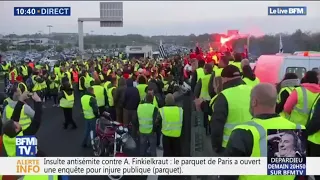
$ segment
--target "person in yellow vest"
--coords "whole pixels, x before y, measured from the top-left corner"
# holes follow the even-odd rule
[[[158,122],[161,126],[161,130],[163,137],[162,139],[163,143],[163,157],[177,157],[181,156],[181,134],[183,122],[183,110],[182,108],[175,105],[175,100],[173,94],[168,94],[166,95],[165,102],[165,106],[159,109]]]
[[[235,53],[234,56],[234,60],[231,64],[239,68],[240,72],[242,72],[241,62],[243,58],[241,53]]]
[[[225,56],[223,56],[219,61],[217,66],[214,66],[213,71],[214,69],[215,77],[217,77],[221,76],[221,73],[224,67],[227,67],[225,66],[229,65],[229,57]]]
[[[114,97],[115,97],[115,92],[116,92],[115,90],[117,86],[117,80],[114,76],[114,78],[112,78],[111,83],[112,86],[110,88],[109,87],[107,91],[108,105],[108,110],[106,110],[110,113],[110,117],[114,120],[116,120],[116,113]]]
[[[20,89],[18,88],[18,84],[15,84],[10,88],[9,93],[9,97],[12,97],[12,101],[9,102],[8,105],[6,105],[3,111],[2,118],[2,123],[4,123],[7,121],[12,120],[10,119],[19,99],[21,95],[22,94]],[[24,105],[22,109],[19,122],[24,131],[26,129],[27,129],[31,123],[31,119],[33,119],[35,112],[28,104],[24,104]],[[28,91],[23,92],[26,93],[28,93]]]
[[[94,82],[94,78],[90,75],[91,74],[86,71],[85,76],[85,83],[84,84],[85,88],[91,87],[92,82]]]
[[[25,127],[21,121],[25,114],[25,109],[28,105],[25,104],[25,100],[29,98],[31,94],[27,91],[26,91],[21,95],[20,94],[19,99],[16,103],[15,107],[12,109],[5,110],[5,112],[7,112],[6,116],[10,115],[10,117],[7,121],[3,123],[3,127],[2,130],[4,135],[3,136],[3,143],[5,151],[4,150],[5,156],[13,157],[16,156],[16,141],[15,137],[18,136],[31,135],[35,135],[37,132],[40,126],[41,122],[42,106],[41,99],[37,94],[38,93],[33,93],[31,97],[34,101],[35,112],[33,112],[34,116],[33,120],[32,121],[30,120],[31,123],[25,129]]]
[[[318,83],[318,76],[317,72],[313,71],[308,71],[305,75],[302,80],[303,83],[292,91],[286,101],[283,111],[288,115],[288,119],[293,122],[298,124],[305,125],[307,124],[308,116],[312,107],[312,105],[316,98],[320,92],[320,87]]]
[[[85,85],[86,79],[86,71],[84,70],[83,69],[79,75],[79,80],[78,84],[79,82],[78,86],[80,95],[81,96],[85,94],[86,87]]]
[[[62,74],[61,83],[65,82],[63,81],[68,81],[72,88],[72,81],[73,77],[72,73],[70,73],[68,69],[64,67],[61,67]]]
[[[277,84],[278,98],[277,97],[276,113],[283,117],[286,117],[286,115],[283,111],[284,105],[291,92],[295,89],[294,88],[299,86],[300,85],[300,81],[298,77],[295,73],[286,73],[283,79],[280,83]]]
[[[223,85],[223,90],[217,96],[215,102],[213,106],[213,111],[210,122],[211,128],[211,132],[212,147],[215,153],[222,153],[225,148],[229,138],[232,130],[237,124],[249,121],[251,119],[251,115],[249,111],[250,99],[250,92],[252,87],[245,85],[241,78],[240,69],[233,65],[227,65],[223,70],[221,74],[222,81]]]
[[[103,85],[106,90],[108,90],[108,88],[112,87],[111,80],[112,80],[112,76],[111,75],[107,75],[104,79],[103,82],[105,83]]]
[[[101,84],[101,82],[97,80],[93,83],[95,84],[92,86],[95,97],[96,98],[100,113],[103,113],[106,109],[106,105],[108,102],[107,92],[105,88],[99,84]]]
[[[25,61],[24,64],[23,63],[20,67],[20,72],[23,77],[23,81],[26,82],[26,80],[27,80],[29,76],[29,71],[30,73],[29,69],[28,62]]]
[[[81,104],[84,116],[85,122],[85,129],[84,138],[82,142],[82,147],[87,147],[88,143],[88,141],[90,138],[90,132],[92,131],[94,132],[93,134],[95,135],[95,128],[96,120],[99,116],[99,108],[98,107],[97,100],[94,94],[94,89],[93,87],[89,87],[86,92],[81,98]],[[102,112],[100,112],[100,113],[104,113]]]
[[[147,150],[149,146],[150,151],[150,155],[151,157],[155,157],[157,156],[156,151],[156,122],[158,114],[158,109],[153,103],[154,98],[152,94],[147,94],[144,103],[140,104],[139,105],[137,111],[138,123],[140,142],[140,156],[142,157],[146,156]]]
[[[143,101],[144,97],[145,98],[147,90],[148,85],[147,84],[147,78],[143,75],[139,75],[138,78],[138,85],[135,87],[138,89],[140,98],[140,101]]]
[[[56,76],[60,79],[62,75],[61,76],[61,72],[59,64],[58,63],[54,65],[54,69],[53,70]]]
[[[225,150],[222,156],[231,157],[268,157],[268,139],[273,138],[268,135],[268,130],[280,129],[281,130],[286,131],[287,135],[292,135],[287,137],[294,141],[293,144],[299,145],[298,138],[294,138],[294,132],[289,130],[301,129],[305,129],[305,127],[301,125],[291,122],[275,113],[275,108],[277,96],[277,92],[275,88],[272,84],[265,83],[261,83],[253,88],[251,92],[250,105],[250,112],[254,118],[251,121],[240,124],[235,127],[231,134]],[[244,179],[250,180],[253,179],[263,179],[270,180],[268,179],[277,180],[294,180],[296,176],[256,176],[242,175],[237,178],[241,180]],[[294,151],[292,152],[295,154],[298,152]],[[285,150],[287,154],[288,150]]]
[[[320,157],[320,122],[319,124],[320,116],[320,97],[318,94],[318,96],[314,103],[309,116],[309,121],[306,127],[307,131],[308,138],[307,145],[307,156],[310,157]],[[319,180],[320,178],[320,176],[314,176],[315,180]]]
[[[58,89],[60,85],[60,81],[58,77],[55,73],[51,73],[48,79],[49,93],[50,96],[53,100],[53,107],[59,107],[59,105],[57,99],[58,93]]]
[[[260,83],[260,81],[258,77],[257,78],[253,71],[249,65],[246,65],[242,67],[242,80],[248,85],[252,87],[253,87]]]
[[[69,82],[68,81],[64,81],[61,86],[61,90],[58,95],[58,99],[60,103],[59,106],[62,108],[64,115],[65,120],[63,126],[64,129],[67,129],[70,124],[72,127],[72,129],[76,129],[78,127],[73,119],[73,116],[72,111],[73,113],[74,100],[75,100],[74,96],[74,92]]]
[[[18,74],[15,68],[15,66],[14,68],[13,66],[9,68],[9,82],[12,84],[16,82],[17,80]]]
[[[10,64],[5,61],[3,61],[1,65],[1,71],[4,72],[4,82],[5,88],[8,84],[8,80],[7,82],[8,79],[8,75],[10,66]]]
[[[194,94],[196,98],[201,98],[205,101],[208,105],[211,99],[215,94],[213,87],[213,83],[214,75],[213,71],[212,64],[206,64],[204,67],[204,69],[205,75],[198,81],[194,91]],[[203,117],[204,127],[206,130],[206,134],[209,135],[209,131],[208,118],[208,111],[203,111]]]
[[[198,60],[198,64],[197,62],[198,65],[196,70],[192,73],[191,84],[192,92],[194,92],[195,87],[197,83],[199,80],[200,79],[206,74],[204,74],[204,70],[203,68],[205,64],[205,61],[201,59],[202,60]]]

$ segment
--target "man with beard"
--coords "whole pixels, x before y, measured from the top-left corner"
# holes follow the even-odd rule
[[[250,99],[250,112],[253,116],[253,120],[248,122],[243,123],[235,127],[231,134],[227,145],[223,155],[227,157],[267,157],[267,131],[275,129],[285,130],[300,129],[305,129],[305,127],[296,124],[276,114],[275,109],[277,98],[277,92],[275,87],[271,84],[265,83],[261,83],[253,88],[251,92]],[[272,176],[272,180],[294,180],[296,176]],[[220,179],[236,180],[239,179],[251,179],[250,176],[242,175],[245,177],[232,176],[224,177],[220,177]],[[265,139],[265,142],[255,143],[253,142],[256,141],[262,140]],[[270,176],[260,177],[258,178],[265,179],[269,179]]]

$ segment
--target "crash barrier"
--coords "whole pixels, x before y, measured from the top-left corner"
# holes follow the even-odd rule
[[[201,111],[197,111],[195,105],[195,104],[191,99],[190,104],[192,105],[191,120],[191,146],[190,144],[191,157],[212,157],[217,155],[212,151],[211,141],[211,136],[207,136],[206,134],[206,130],[204,126],[204,113]],[[216,176],[194,176],[193,175],[192,180],[213,180],[219,178]]]

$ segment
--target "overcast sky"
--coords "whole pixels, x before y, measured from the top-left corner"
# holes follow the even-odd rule
[[[159,35],[183,35],[207,33],[221,33],[225,32],[229,29],[238,29],[242,33],[249,33],[257,35],[282,32],[292,32],[299,28],[307,31],[320,31],[320,2],[282,2],[276,1],[270,2],[220,2],[216,1],[206,2],[163,2],[124,2],[124,27],[120,28],[100,28],[99,22],[89,22],[84,24],[84,32],[89,33],[94,30],[94,34],[115,34],[119,35],[128,34]],[[34,33],[40,31],[44,33],[48,33],[47,25],[53,25],[52,32],[78,32],[77,18],[81,17],[99,17],[99,2],[90,2],[80,1],[76,2],[60,1],[53,2],[45,1],[32,2],[6,1],[0,1],[0,34],[7,34],[14,33],[19,34]],[[71,7],[71,16],[65,17],[47,17],[43,16],[23,17],[12,16],[14,7],[35,7],[49,7],[66,6]],[[268,6],[307,6],[307,16],[268,16],[267,10]]]

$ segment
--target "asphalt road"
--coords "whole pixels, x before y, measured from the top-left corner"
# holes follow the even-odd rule
[[[63,129],[63,122],[64,118],[63,113],[61,109],[56,107],[52,107],[53,103],[52,101],[48,101],[43,104],[47,107],[43,109],[42,122],[40,129],[36,135],[38,139],[38,148],[42,150],[47,156],[54,157],[88,157],[92,156],[90,148],[82,148],[81,144],[84,134],[84,121],[81,112],[80,102],[80,98],[76,96],[75,102],[75,106],[73,109],[73,117],[78,127],[76,130],[66,129],[68,130]],[[183,156],[190,156],[190,131],[191,107],[189,97],[183,98],[182,104],[184,111],[184,122],[182,136],[182,152]],[[102,176],[71,176],[69,180],[105,180],[109,178]],[[132,180],[142,180],[146,179],[151,180],[156,180],[159,178],[157,176],[141,177],[137,176],[133,177],[132,176],[125,179]],[[162,157],[162,151],[158,150],[157,155]],[[4,84],[0,81],[0,88],[3,89]],[[180,177],[184,179],[188,179],[188,177]],[[175,180],[180,179],[180,178],[175,177]],[[164,179],[169,179],[168,177],[164,177]],[[158,179],[163,179],[162,177]]]

